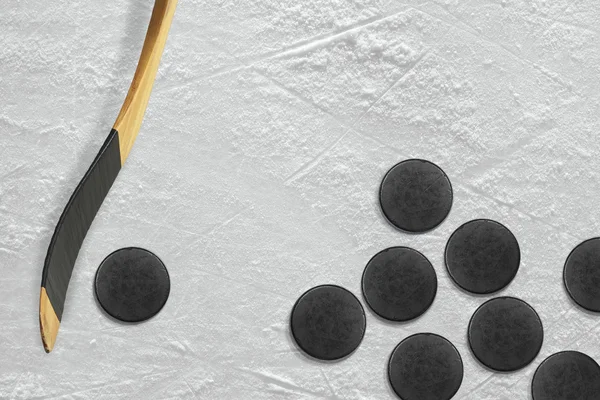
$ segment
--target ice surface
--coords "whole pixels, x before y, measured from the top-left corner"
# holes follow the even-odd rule
[[[324,0],[180,1],[142,130],[126,164],[92,226],[77,261],[55,350],[45,355],[39,336],[37,313],[42,265],[52,232],[66,201],[108,134],[133,76],[153,2],[152,1],[2,1],[0,12],[0,399],[393,399],[386,377],[386,362],[395,345],[410,334],[427,330],[444,335],[460,349],[465,365],[465,378],[456,400],[530,399],[529,384],[536,366],[553,351],[582,350],[600,362],[600,317],[578,310],[561,286],[562,267],[570,250],[584,239],[600,235],[600,3],[595,0],[366,0]],[[429,312],[413,323],[388,325],[367,312],[367,333],[361,346],[350,358],[337,363],[320,363],[306,358],[293,344],[288,329],[289,314],[296,297],[315,284],[341,284],[358,295],[363,267],[375,252],[394,244],[414,247],[431,259],[440,280],[437,298]],[[443,264],[443,250],[450,233],[463,222],[484,216],[506,224],[520,241],[523,264],[514,282],[501,293],[522,298],[537,308],[545,327],[545,343],[534,363],[515,374],[493,374],[474,361],[466,342],[467,323],[473,311],[487,299],[463,294],[451,283]],[[172,293],[162,313],[146,323],[129,326],[108,319],[94,302],[92,280],[98,264],[114,249],[131,245],[148,248],[161,257],[171,273]],[[409,157],[427,158],[444,168],[454,184],[455,202],[449,217],[438,229],[422,235],[406,235],[390,227],[379,211],[376,194],[381,177],[394,163]]]

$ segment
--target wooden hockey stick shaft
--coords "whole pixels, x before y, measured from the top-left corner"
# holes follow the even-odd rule
[[[41,337],[46,352],[50,352],[54,347],[61,320],[69,282],[78,253],[87,232],[96,214],[129,154],[141,126],[178,0],[156,0],[137,68],[129,91],[111,132],[88,170],[73,193],[62,214],[53,235],[44,264],[41,286],[39,316]]]

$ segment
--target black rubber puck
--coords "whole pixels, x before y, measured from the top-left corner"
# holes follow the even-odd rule
[[[456,394],[461,385],[463,377],[463,365],[461,357],[458,351],[450,341],[438,335],[430,333],[419,333],[403,340],[393,351],[390,358],[388,368],[388,379],[395,393],[403,400],[449,400]]]
[[[291,316],[291,329],[293,337],[300,348],[309,355],[320,360],[335,360],[343,358],[349,355],[358,347],[362,340],[366,329],[366,319],[363,307],[358,299],[349,291],[341,287],[333,285],[321,285],[313,288],[304,293],[294,305]]]
[[[146,320],[157,314],[166,303],[170,290],[170,279],[166,267],[159,258],[148,250],[134,247],[118,249],[106,257],[98,268],[95,279],[95,291],[98,301],[103,309],[110,315],[119,320],[127,322],[137,322]]]
[[[451,183],[444,171],[434,164],[428,161],[417,159],[411,159],[400,162],[390,169],[383,179],[380,188],[380,202],[382,211],[391,224],[404,231],[416,233],[431,230],[440,224],[447,216],[450,211],[453,200],[453,193]]]
[[[413,249],[405,247],[392,247],[379,252],[370,260],[365,268],[362,279],[362,288],[365,299],[370,308],[377,314],[383,318],[394,321],[408,321],[421,315],[431,306],[437,291],[437,279],[435,271],[428,259],[421,253]]]
[[[468,329],[468,338],[471,349],[476,358],[484,365],[493,370],[507,372],[517,370],[524,367],[532,362],[540,351],[543,341],[543,330],[542,323],[536,311],[528,304],[522,300],[511,297],[499,297],[487,301],[476,310],[470,321]]]
[[[550,356],[542,362],[535,372],[532,383],[532,395],[534,400],[596,400],[600,399],[600,366],[590,357],[582,353],[575,351],[566,351],[554,354]]]
[[[564,268],[564,282],[566,289],[570,296],[577,304],[586,309],[593,312],[600,312],[600,238],[592,238],[580,244],[571,252],[566,261]]]
[[[460,287],[469,292],[477,294],[489,294],[500,290],[508,285],[516,275],[520,265],[520,250],[517,240],[508,228],[498,222],[486,219],[478,219],[466,223],[459,227],[451,236],[446,246],[445,253],[445,260],[447,269],[454,282]]]

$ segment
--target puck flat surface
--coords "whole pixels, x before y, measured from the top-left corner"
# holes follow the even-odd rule
[[[470,321],[468,329],[468,337],[470,348],[477,359],[484,365],[493,370],[507,372],[517,370],[524,367],[533,361],[539,352],[543,342],[543,328],[542,323],[536,311],[528,304],[522,300],[511,297],[499,297],[487,301],[476,310]]]
[[[437,291],[437,279],[435,271],[428,259],[421,253],[413,249],[405,247],[392,247],[379,252],[370,260],[365,268],[362,279],[362,288],[365,299],[370,308],[377,314],[383,318],[394,321],[406,321],[416,318],[425,312],[432,304]]]
[[[583,242],[576,247],[570,254],[565,263],[563,276],[566,289],[572,299],[580,306],[590,311],[596,312],[600,312],[600,238],[594,238]]]
[[[600,366],[590,357],[582,353],[575,351],[566,351],[552,354],[542,362],[535,372],[532,383],[532,392],[533,400],[595,400],[600,399]]]
[[[469,292],[477,294],[489,294],[500,290],[508,285],[516,275],[520,265],[520,249],[516,239],[510,230],[498,222],[486,219],[476,219],[468,222],[459,227],[451,236],[446,246],[445,253],[445,261],[447,269],[453,281],[460,287]]]
[[[395,393],[403,400],[449,400],[454,396],[460,387],[463,379],[463,363],[459,352],[451,342],[441,336],[430,333],[419,333],[404,339],[393,351],[389,360],[388,371],[388,379]]]
[[[349,291],[341,287],[333,285],[321,285],[313,288],[304,293],[297,301],[293,308],[291,316],[291,328],[292,334],[299,348],[312,357],[322,360],[335,360],[340,359],[352,353],[358,347],[362,340],[366,329],[366,317],[360,301]]]
[[[404,231],[416,233],[428,231],[439,225],[447,216],[452,206],[453,194],[451,183],[444,171],[436,165],[428,161],[417,159],[408,159],[397,164],[389,170],[383,179],[380,188],[380,204],[383,213],[390,223]]]
[[[97,271],[95,279],[95,292],[99,303],[108,314],[119,320],[127,322],[138,322],[146,320],[157,314],[162,308],[166,302],[170,291],[170,280],[168,272],[165,266],[159,258],[148,250],[134,247],[120,249],[112,253],[103,260]]]

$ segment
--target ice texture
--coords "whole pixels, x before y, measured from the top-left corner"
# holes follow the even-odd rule
[[[111,129],[134,73],[153,1],[1,1],[0,5],[0,399],[394,399],[386,377],[387,359],[396,344],[414,332],[435,332],[455,343],[464,358],[465,377],[456,400],[530,400],[530,381],[537,365],[552,352],[577,349],[600,361],[600,317],[582,311],[569,299],[562,285],[562,268],[569,251],[582,240],[600,235],[600,3],[596,0],[210,0],[180,0],[140,136],[88,234],[76,264],[55,349],[49,356],[43,352],[38,326],[38,303],[42,266],[52,232],[69,197]],[[289,331],[289,314],[296,299],[313,285],[340,284],[360,296],[360,278],[366,262],[383,247],[411,246],[426,255],[436,268],[439,284],[437,297],[427,313],[412,323],[386,324],[367,309],[367,333],[357,352],[339,363],[322,363],[307,358],[295,347]],[[546,332],[542,351],[532,364],[517,373],[493,374],[475,361],[466,342],[467,323],[474,310],[489,297],[472,297],[458,290],[447,275],[442,254],[449,235],[461,224],[473,218],[492,218],[510,227],[522,247],[521,269],[503,294],[525,299],[540,313]],[[93,298],[93,276],[104,256],[123,246],[147,247],[165,261],[171,277],[171,295],[164,309],[148,322],[129,326],[107,318]],[[413,157],[428,159],[442,167],[452,180],[455,204],[447,220],[434,231],[419,235],[403,234],[389,225],[379,211],[377,192],[381,177],[396,162]]]

